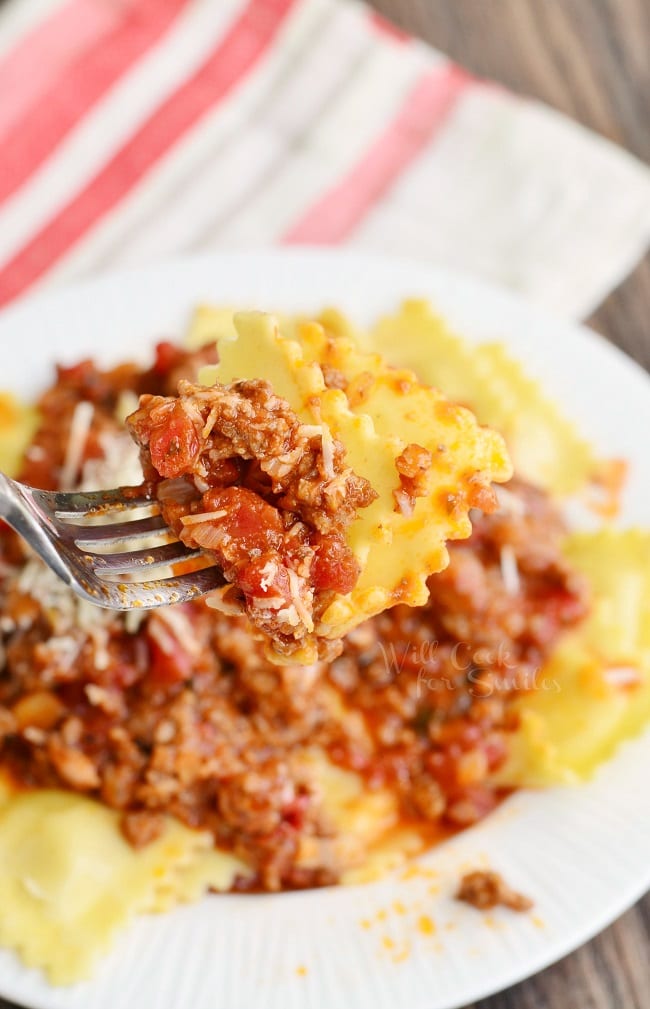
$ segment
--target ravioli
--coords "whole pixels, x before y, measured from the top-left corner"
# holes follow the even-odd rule
[[[361,329],[339,310],[331,307],[323,310],[317,318],[329,335],[346,337],[368,351],[378,351],[389,365],[410,367],[422,380],[441,389],[447,397],[470,408],[478,420],[503,434],[517,474],[558,496],[582,495],[586,507],[604,519],[614,518],[619,512],[621,491],[626,477],[626,464],[621,459],[604,459],[598,456],[557,404],[545,395],[542,387],[528,375],[520,362],[512,358],[500,342],[470,343],[451,331],[447,324],[425,300],[406,300],[398,314],[381,318],[371,329]],[[194,312],[186,339],[187,347],[194,348],[234,334],[233,309],[202,305]],[[301,329],[308,319],[279,313],[278,318],[281,334],[299,340]]]
[[[38,424],[38,413],[33,407],[24,405],[9,393],[0,393],[0,471],[11,477],[16,475],[23,455],[35,432]]]
[[[350,319],[337,309],[327,308],[317,318],[328,335],[345,338],[392,366],[411,369],[422,381],[442,390],[447,398],[470,407],[481,424],[490,426],[503,434],[517,474],[562,497],[577,493],[593,482],[596,486],[609,480],[611,462],[598,458],[590,445],[519,362],[511,357],[503,345],[497,342],[472,344],[455,334],[425,300],[412,299],[405,302],[398,314],[383,317],[367,330],[355,326]],[[222,336],[234,336],[233,310],[203,305],[194,313],[186,339],[188,347],[200,346]],[[292,339],[300,339],[306,320],[299,316],[280,315],[280,332]]]
[[[538,786],[586,780],[602,762],[610,758],[623,741],[639,733],[650,719],[650,533],[639,530],[616,531],[612,529],[589,533],[577,533],[568,537],[565,548],[567,559],[587,576],[592,592],[592,611],[580,628],[565,637],[539,676],[539,688],[514,701],[513,710],[519,715],[520,727],[510,740],[510,756],[498,779],[508,786]]]
[[[234,310],[228,307],[217,307],[209,305],[198,305],[192,313],[190,325],[185,335],[184,344],[189,350],[196,350],[208,344],[213,344],[223,338],[234,339],[236,335],[233,322]]]
[[[479,420],[503,431],[519,471],[558,495],[573,493],[593,479],[599,465],[591,449],[518,365],[496,343],[472,348],[450,332],[423,302],[408,302],[397,316],[383,320],[367,335],[334,310],[322,313],[320,326],[296,317],[279,317],[279,329],[258,315],[239,316],[235,329],[232,310],[203,307],[195,314],[187,341],[191,348],[219,340],[220,366],[202,377],[209,381],[260,374],[271,381],[297,412],[347,444],[351,466],[371,481],[381,495],[353,527],[352,545],[364,568],[354,593],[336,600],[325,615],[323,631],[336,638],[356,622],[398,600],[416,604],[426,599],[424,566],[434,571],[447,564],[444,540],[469,535],[466,474],[478,472],[483,483],[506,479],[511,469],[500,437],[478,427],[472,415],[418,382],[411,371],[387,368],[375,349],[390,363],[411,366],[420,378],[476,410]],[[45,970],[52,984],[66,984],[88,977],[116,934],[138,914],[165,911],[178,903],[196,900],[208,889],[225,890],[252,871],[240,859],[214,848],[211,833],[192,831],[168,817],[161,837],[137,852],[122,839],[116,812],[78,794],[51,790],[16,793],[0,770],[0,944],[17,950],[26,964]],[[502,785],[519,786],[580,782],[650,720],[650,532],[610,530],[567,537],[566,558],[587,576],[593,591],[593,610],[582,626],[564,638],[539,678],[549,685],[515,701],[521,727],[512,735],[510,757],[498,775]],[[336,827],[348,866],[340,881],[353,884],[379,878],[425,846],[421,834],[401,823],[396,795],[386,789],[369,790],[362,776],[335,766],[320,750],[307,751],[304,762],[321,794],[323,814]],[[436,463],[427,479],[441,491],[416,500],[410,517],[394,509],[395,459],[413,441],[423,442]],[[14,473],[36,423],[36,412],[0,395],[0,470]],[[327,388],[323,368],[342,373],[345,388]],[[301,855],[307,867],[312,856],[307,845]]]
[[[440,388],[453,400],[466,404],[474,411],[479,421],[496,429],[504,435],[517,474],[558,495],[574,494],[596,477],[600,467],[591,447],[578,433],[556,404],[548,398],[538,383],[529,377],[519,362],[510,357],[503,345],[496,342],[471,344],[454,334],[425,301],[406,301],[398,315],[383,318],[366,333],[359,333],[359,340],[381,354],[390,364],[409,366],[424,381]],[[337,331],[349,332],[349,324],[337,313],[331,311],[323,315],[323,322]]]
[[[209,892],[227,893],[233,886],[237,878],[244,879],[253,876],[253,870],[239,858],[228,852],[217,849],[211,845],[197,850],[193,857],[179,864],[173,873],[162,879],[151,894],[151,898],[144,911],[148,913],[162,913],[179,904],[195,902]]]
[[[213,850],[211,834],[191,830],[168,817],[161,837],[137,851],[124,840],[119,829],[117,813],[92,800],[73,793],[51,790],[13,793],[6,783],[0,788],[0,944],[17,950],[26,965],[43,969],[53,985],[69,984],[88,977],[101,956],[109,950],[114,938],[137,914],[165,909],[179,902],[196,899],[208,888],[229,890],[236,875],[245,875],[248,870],[237,858]]]
[[[491,481],[507,481],[512,471],[501,435],[479,426],[470,411],[448,402],[441,393],[422,385],[411,371],[388,369],[378,355],[362,353],[351,339],[328,338],[320,324],[295,323],[293,340],[281,335],[275,318],[257,312],[235,315],[236,338],[219,341],[219,364],[203,368],[198,380],[204,385],[263,377],[305,423],[322,425],[324,439],[336,438],[346,446],[346,458],[353,471],[368,480],[378,496],[351,525],[347,540],[362,568],[356,587],[346,595],[337,595],[320,619],[315,634],[337,639],[365,619],[399,602],[417,607],[427,600],[427,576],[443,569],[448,563],[445,541],[470,536],[469,509],[481,503],[481,492],[488,494]],[[414,442],[428,451],[431,461],[424,489],[408,514],[396,507],[395,493],[401,486],[395,460]],[[327,387],[322,367],[333,367],[343,375],[347,389]]]
[[[339,858],[349,867],[341,873],[341,885],[351,885],[372,882],[401,866],[410,858],[424,849],[425,843],[421,832],[400,823],[400,810],[396,793],[386,788],[369,790],[366,782],[361,775],[333,764],[322,750],[314,747],[305,752],[302,762],[321,798],[323,815],[335,828]],[[310,854],[308,838],[303,844],[301,855],[302,864],[309,865]]]

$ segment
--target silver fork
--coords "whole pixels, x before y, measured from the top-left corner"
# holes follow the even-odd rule
[[[51,492],[38,490],[15,481],[0,473],[0,515],[32,548],[51,569],[79,596],[99,606],[115,610],[148,609],[194,599],[224,584],[223,574],[216,566],[207,567],[178,576],[169,575],[163,569],[177,563],[206,557],[200,551],[190,550],[175,539],[163,520],[158,503],[140,495],[136,487],[94,492]]]

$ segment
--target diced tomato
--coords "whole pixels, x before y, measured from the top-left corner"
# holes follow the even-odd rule
[[[446,815],[452,822],[460,826],[467,826],[480,820],[494,810],[498,803],[498,796],[493,787],[489,785],[473,785],[460,790],[453,796],[448,804]]]
[[[208,479],[210,483],[223,488],[240,481],[241,469],[240,460],[236,459],[220,459],[215,461],[208,460]]]
[[[251,560],[237,573],[237,584],[247,597],[276,597],[290,602],[291,597],[287,569],[278,562],[277,555],[266,555]]]
[[[494,734],[484,741],[483,747],[488,763],[489,770],[494,770],[500,766],[505,760],[508,754],[508,747],[504,739]]]
[[[574,623],[583,617],[589,608],[583,595],[555,585],[543,587],[533,595],[532,589],[523,607],[525,612],[535,617],[534,622],[529,619],[529,634],[533,642],[542,649],[549,647],[563,627]]]
[[[95,706],[87,705],[83,710],[80,706],[78,713],[83,719],[84,723],[84,738],[86,745],[91,748],[104,746],[107,735],[115,723],[115,717],[107,714],[101,709]]]
[[[437,742],[443,746],[450,744],[455,744],[462,750],[466,751],[473,748],[482,741],[483,736],[483,732],[480,726],[466,719],[458,718],[449,721],[445,724],[441,726],[437,736]]]
[[[165,375],[175,367],[183,357],[183,352],[179,347],[168,341],[160,341],[155,348],[155,359],[153,367],[154,372],[159,375]]]
[[[548,635],[549,640],[552,640],[560,627],[573,622],[583,616],[586,611],[586,603],[581,597],[564,588],[550,588],[540,596],[536,603],[540,608],[544,621],[543,625]],[[542,643],[546,642],[542,638]]]
[[[312,545],[316,547],[316,552],[311,571],[311,581],[317,591],[330,590],[343,594],[350,592],[354,588],[360,573],[359,563],[341,535],[337,534],[316,535],[312,540]]]
[[[463,751],[457,743],[452,743],[443,750],[437,750],[427,755],[425,759],[425,765],[446,793],[451,791],[458,785],[458,761]]]
[[[81,385],[87,382],[96,372],[95,365],[91,359],[84,359],[71,366],[65,366],[61,365],[57,366],[57,375],[59,384]]]
[[[307,812],[309,808],[311,800],[311,794],[307,791],[296,792],[296,794],[293,799],[283,811],[283,821],[298,831],[302,830]]]
[[[179,400],[161,424],[153,427],[151,431],[149,444],[152,463],[160,475],[165,478],[172,478],[180,476],[190,471],[199,454],[201,446],[200,440],[191,419],[184,410]]]
[[[192,659],[172,635],[163,631],[160,636],[164,636],[164,645],[150,634],[148,636],[148,642],[150,657],[150,667],[148,675],[148,681],[157,686],[169,686],[189,680],[193,671]],[[162,625],[158,625],[159,631]]]
[[[240,486],[209,490],[203,497],[202,506],[206,512],[225,511],[225,515],[218,520],[221,530],[230,535],[239,548],[241,560],[248,559],[255,550],[264,553],[282,546],[283,527],[278,511],[252,491]]]

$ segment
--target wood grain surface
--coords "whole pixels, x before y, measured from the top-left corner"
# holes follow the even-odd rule
[[[432,43],[478,75],[495,79],[519,93],[541,99],[622,145],[646,160],[650,160],[650,3],[646,0],[371,0],[376,8],[396,23]],[[650,895],[590,943],[547,970],[501,994],[474,1004],[474,1009],[650,1009]],[[590,324],[650,369],[650,257],[646,259],[591,317]],[[0,1009],[14,1008],[0,999]],[[116,996],[116,1009],[132,1009],[121,1005]]]

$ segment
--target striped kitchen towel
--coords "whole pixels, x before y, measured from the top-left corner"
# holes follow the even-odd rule
[[[630,270],[650,240],[650,179],[648,170],[630,156],[549,109],[473,78],[443,55],[393,29],[363,5],[345,0],[6,0],[0,7],[0,305],[32,290],[104,270],[200,250],[258,247],[274,243],[339,244],[418,257],[500,281],[567,314],[586,314]]]

